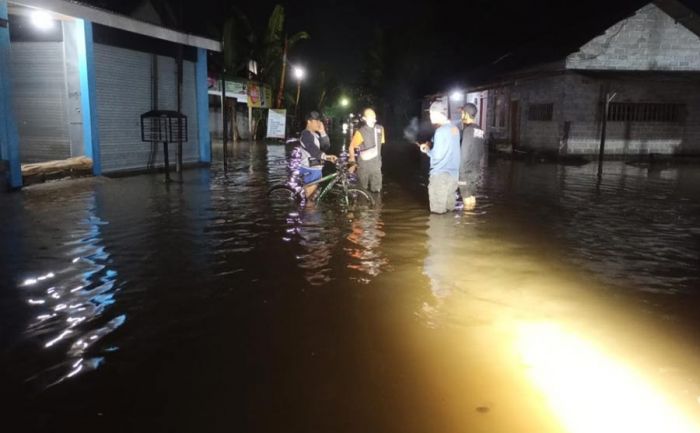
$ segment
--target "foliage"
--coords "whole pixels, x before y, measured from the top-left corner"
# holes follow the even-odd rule
[[[273,95],[276,95],[284,59],[284,47],[285,37],[288,41],[288,53],[299,41],[310,38],[308,33],[302,31],[288,37],[285,30],[285,11],[283,6],[276,5],[271,14],[266,27],[262,33],[257,33],[246,15],[236,7],[232,7],[230,13],[223,26],[222,38],[224,55],[224,66],[228,74],[235,75],[245,75],[249,61],[253,59],[258,65],[257,75],[250,77],[272,86]]]

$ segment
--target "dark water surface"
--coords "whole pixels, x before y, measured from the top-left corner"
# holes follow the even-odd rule
[[[236,144],[227,176],[219,166],[185,172],[184,184],[163,185],[161,175],[90,179],[43,185],[0,196],[0,414],[2,432],[538,432],[692,432],[700,425],[700,169],[695,166],[648,168],[607,162],[603,180],[597,181],[595,164],[579,167],[493,161],[475,212],[431,217],[427,211],[427,196],[413,154],[388,154],[384,193],[376,210],[345,214],[330,206],[291,211],[266,199],[267,187],[285,176],[283,147],[263,144]]]

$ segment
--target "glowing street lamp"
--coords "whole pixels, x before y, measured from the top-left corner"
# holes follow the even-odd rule
[[[47,11],[41,10],[35,10],[31,15],[31,21],[34,26],[40,30],[45,31],[52,29],[55,25],[54,21],[51,16]]]
[[[299,81],[301,81],[305,76],[305,71],[302,67],[296,66],[293,69],[293,74],[295,78]]]
[[[348,107],[350,103],[349,99],[345,97],[342,97],[340,101],[340,105],[343,107]]]
[[[299,100],[300,96],[301,82],[304,78],[306,74],[305,69],[299,66],[295,66],[292,70],[293,75],[297,82],[297,91],[295,103],[295,119],[297,119],[298,111]]]
[[[463,92],[459,90],[456,90],[452,92],[450,96],[450,99],[455,102],[460,102],[464,100],[464,92]]]

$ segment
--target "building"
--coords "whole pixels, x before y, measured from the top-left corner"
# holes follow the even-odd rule
[[[507,56],[501,63],[501,71],[494,73],[492,68],[490,77],[469,89],[465,98],[480,108],[479,122],[492,145],[503,145],[517,149],[563,155],[598,155],[605,123],[605,155],[617,156],[657,154],[678,155],[700,154],[700,22],[695,13],[676,0],[661,0],[650,3],[608,28],[601,34],[552,59],[538,54],[558,52],[551,44]],[[529,58],[546,60],[530,67],[522,68]],[[606,100],[609,104],[606,117]]]
[[[209,127],[213,138],[222,139],[224,130],[223,121],[222,106],[227,105],[227,119],[228,123],[227,130],[228,139],[233,140],[234,136],[241,139],[247,140],[251,138],[254,128],[253,122],[254,118],[253,109],[272,109],[272,91],[270,85],[240,78],[225,81],[225,102],[222,87],[223,81],[218,77],[210,76],[208,92],[209,96]]]
[[[21,164],[57,160],[84,155],[92,159],[93,174],[97,175],[144,169],[150,166],[162,165],[160,149],[141,141],[140,115],[153,109],[176,110],[178,97],[177,58],[181,55],[183,59],[182,111],[188,118],[188,140],[183,145],[184,163],[210,162],[210,140],[208,128],[207,51],[220,51],[220,42],[179,32],[92,7],[61,0],[0,0],[0,157],[4,162],[11,188],[22,186]]]

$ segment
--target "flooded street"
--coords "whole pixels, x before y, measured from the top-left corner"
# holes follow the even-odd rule
[[[265,197],[269,186],[287,176],[282,145],[235,144],[227,175],[221,165],[185,171],[183,184],[164,185],[160,175],[87,179],[36,186],[15,194],[0,194],[0,376],[4,432],[433,432],[505,433],[700,432],[700,201],[700,170],[695,166],[636,167],[619,162],[606,162],[604,178],[598,182],[595,163],[579,167],[492,160],[475,212],[431,216],[416,154],[387,149],[385,189],[375,209],[346,214],[331,206],[292,210]]]

